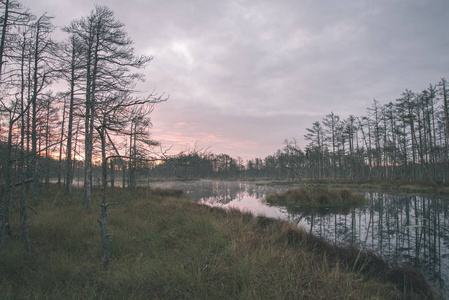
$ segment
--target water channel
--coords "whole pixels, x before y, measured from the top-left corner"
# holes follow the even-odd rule
[[[231,207],[269,217],[285,219],[298,225],[313,233],[339,245],[353,243],[364,249],[376,252],[393,264],[409,263],[421,270],[437,292],[443,297],[449,297],[449,221],[447,217],[449,213],[449,200],[419,196],[392,195],[379,192],[362,192],[367,199],[366,203],[357,208],[346,209],[342,208],[335,210],[325,208],[319,211],[314,211],[268,206],[262,201],[267,194],[284,192],[291,187],[262,185],[254,182],[234,181],[229,182],[221,181],[202,180],[191,182],[168,182],[152,183],[153,187],[181,189],[187,193],[192,200],[212,206]]]

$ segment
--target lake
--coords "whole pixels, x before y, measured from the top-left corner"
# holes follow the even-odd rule
[[[153,187],[182,189],[193,200],[200,203],[227,208],[233,207],[259,215],[287,220],[294,223],[319,236],[339,245],[356,244],[360,247],[377,253],[393,264],[409,263],[421,270],[437,292],[443,297],[449,297],[449,221],[447,217],[449,213],[448,200],[430,197],[416,196],[395,195],[378,192],[362,192],[367,199],[366,203],[357,208],[324,208],[319,211],[313,211],[296,208],[275,207],[266,205],[263,200],[268,193],[282,193],[292,187],[282,186],[270,186],[258,184],[254,182],[236,181],[221,181],[203,180],[189,182],[165,182],[151,183]]]

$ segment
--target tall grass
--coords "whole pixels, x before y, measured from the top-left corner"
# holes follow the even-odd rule
[[[111,234],[112,260],[108,273],[103,271],[101,265],[101,243],[98,225],[99,209],[86,212],[80,202],[82,195],[68,197],[62,196],[55,202],[55,194],[48,194],[37,209],[38,215],[33,216],[30,230],[32,250],[27,252],[22,244],[19,221],[14,213],[12,219],[12,229],[15,234],[10,240],[8,248],[0,250],[0,298],[5,299],[305,299],[361,299],[366,298],[395,299],[411,296],[421,296],[430,292],[427,286],[417,288],[392,282],[371,269],[378,264],[373,257],[357,252],[344,251],[314,237],[288,223],[234,210],[226,211],[193,203],[174,192],[152,190],[147,201],[146,191],[142,189],[137,191],[135,200],[129,200],[122,206],[114,206],[108,216],[108,230]],[[119,201],[120,193],[109,193],[109,202]],[[94,194],[94,198],[99,204],[99,194]],[[392,273],[387,265],[383,270]]]
[[[372,189],[398,193],[411,194],[434,195],[446,197],[449,195],[449,181],[436,181],[437,187],[431,181],[417,180],[410,181],[402,180],[345,180],[339,179],[335,180],[331,179],[315,179],[313,180],[305,180],[306,183],[312,184],[316,187],[350,188],[369,190]],[[273,182],[274,185],[281,184],[292,184],[288,182]]]
[[[314,188],[308,188],[292,189],[282,194],[271,194],[267,195],[266,200],[268,204],[278,204],[293,205],[299,207],[312,207],[335,206],[339,206],[358,205],[364,201],[363,195],[348,189],[330,189],[326,187],[318,187]]]

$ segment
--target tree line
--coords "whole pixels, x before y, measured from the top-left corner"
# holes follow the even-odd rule
[[[108,166],[113,162],[133,180],[133,169],[141,159],[155,159],[150,149],[159,144],[150,138],[149,130],[151,126],[150,114],[155,104],[167,99],[163,94],[139,92],[136,87],[138,82],[145,79],[139,70],[147,66],[154,57],[146,55],[136,55],[132,41],[121,22],[116,19],[112,10],[104,6],[95,6],[89,15],[76,19],[62,29],[66,36],[64,41],[54,41],[53,36],[55,28],[49,15],[36,16],[16,0],[1,0],[0,5],[1,14],[0,59],[0,106],[1,126],[0,130],[2,196],[0,210],[0,234],[2,246],[6,247],[9,231],[9,217],[13,195],[18,196],[22,222],[28,248],[27,202],[24,197],[27,191],[32,194],[32,204],[38,205],[42,183],[48,188],[51,174],[56,174],[58,184],[67,194],[71,192],[75,167],[83,170],[84,188],[83,202],[87,210],[91,208],[94,165],[101,165],[101,185],[105,188],[111,178]],[[100,224],[105,217],[107,204],[104,196],[102,205],[105,209]]]
[[[364,116],[351,115],[344,120],[333,111],[311,125],[303,139],[308,143],[302,148],[295,139],[285,141],[284,147],[272,155],[263,158],[256,158],[244,162],[239,158],[235,159],[225,154],[182,155],[177,158],[182,167],[181,176],[197,178],[202,177],[218,178],[223,177],[246,178],[254,177],[275,178],[318,179],[318,178],[354,180],[426,180],[436,185],[447,180],[449,176],[449,114],[447,81],[443,78],[436,84],[430,84],[428,88],[420,92],[413,92],[407,89],[394,101],[384,104],[375,99]],[[152,176],[161,177],[173,174],[168,165],[156,165],[151,172]]]
[[[332,112],[319,121],[314,122],[311,128],[307,128],[308,133],[304,137],[309,143],[302,149],[293,141],[286,141],[286,147],[278,153],[290,156],[289,167],[294,168],[306,176],[312,178],[326,178],[335,179],[340,178],[354,180],[427,180],[436,185],[440,181],[446,181],[449,175],[449,119],[447,82],[443,77],[438,84],[430,84],[428,88],[420,92],[413,92],[407,89],[393,102],[381,104],[375,98],[372,104],[367,110],[367,115],[358,117],[352,115],[343,120],[337,115]]]

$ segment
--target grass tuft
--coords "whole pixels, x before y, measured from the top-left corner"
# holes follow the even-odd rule
[[[364,201],[363,195],[348,189],[331,189],[323,187],[309,189],[303,188],[289,190],[282,194],[268,194],[265,201],[269,204],[277,204],[290,205],[298,207],[322,207],[343,206],[358,205]]]

